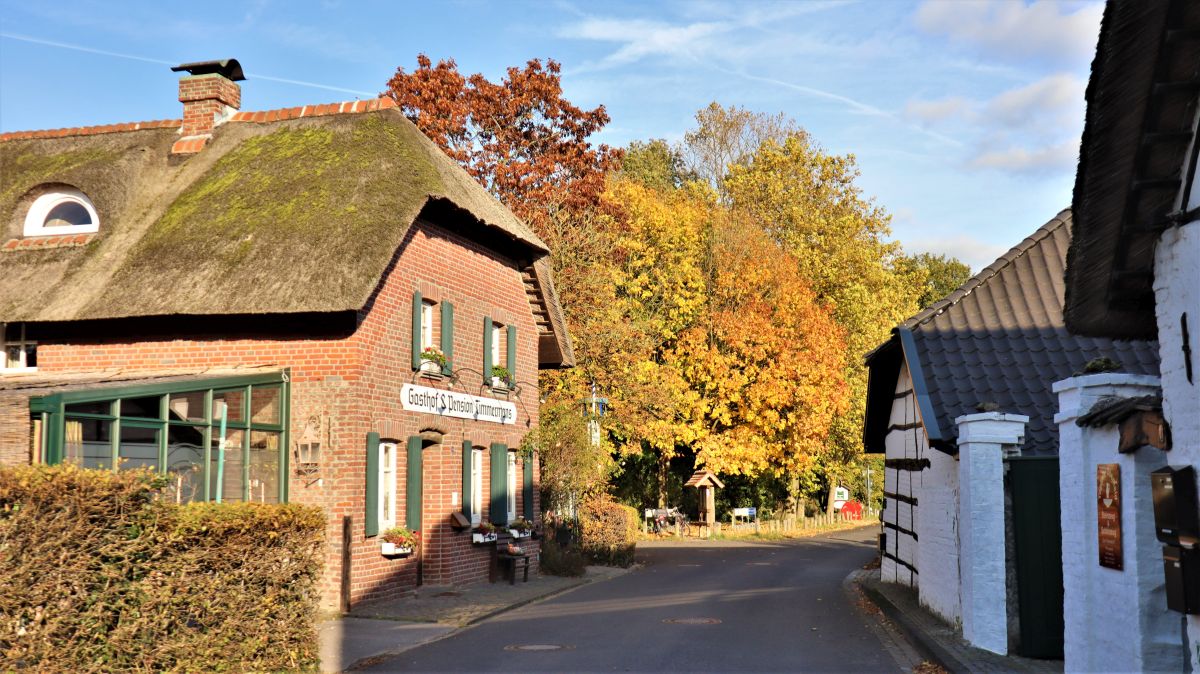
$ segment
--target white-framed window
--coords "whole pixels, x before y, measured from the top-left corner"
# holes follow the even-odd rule
[[[422,303],[422,310],[421,327],[422,331],[421,340],[421,346],[422,350],[429,347],[436,347],[434,340],[434,325],[435,303],[425,299]]]
[[[492,328],[492,337],[491,341],[492,359],[493,366],[503,366],[505,362],[502,358],[503,351],[502,344],[503,336],[505,333],[503,325],[493,321]]]
[[[79,190],[63,187],[37,197],[30,207],[25,219],[23,233],[25,237],[91,233],[97,232],[99,228],[99,217],[90,200]]]
[[[17,325],[8,325],[0,324],[0,354],[3,358],[0,362],[0,371],[10,372],[15,371],[31,371],[37,368],[37,346],[35,342],[26,338],[24,323]]]
[[[473,448],[471,455],[471,518],[472,524],[479,524],[481,520],[483,497],[483,468],[484,450],[481,448]]]
[[[509,451],[507,457],[507,480],[508,484],[507,493],[507,521],[511,522],[517,518],[517,486],[519,483],[518,467],[516,461],[517,456],[516,452]]]
[[[397,443],[385,442],[379,445],[380,454],[379,461],[379,486],[380,492],[378,501],[379,505],[378,520],[381,532],[396,526],[396,493],[397,489],[396,470],[396,459],[398,448]]]

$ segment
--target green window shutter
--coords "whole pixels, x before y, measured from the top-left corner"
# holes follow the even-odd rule
[[[490,489],[491,495],[489,514],[490,520],[497,525],[507,525],[507,446],[501,443],[491,443]]]
[[[418,436],[410,436],[407,445],[406,485],[406,527],[411,531],[420,531],[422,519],[422,493],[423,485],[422,438]]]
[[[483,342],[483,378],[485,385],[490,382],[491,373],[493,365],[492,360],[492,319],[486,315],[483,320],[484,331]]]
[[[509,373],[510,384],[515,384],[517,379],[516,360],[517,349],[516,330],[516,325],[509,325],[507,328],[507,369]]]
[[[470,520],[473,506],[472,501],[473,495],[472,472],[473,446],[469,440],[464,440],[462,444],[462,513]]]
[[[416,291],[413,296],[412,315],[412,369],[416,370],[420,369],[421,363],[420,353],[422,348],[421,344],[422,334],[422,309],[423,299],[420,292]]]
[[[523,499],[524,517],[531,522],[535,522],[533,485],[534,465],[534,456],[531,452],[524,460],[523,471]]]
[[[448,301],[441,301],[441,349],[447,361],[443,368],[443,375],[452,375],[453,363],[453,305]]]
[[[366,482],[365,516],[365,536],[376,536],[379,532],[378,512],[379,508],[379,461],[380,437],[378,433],[372,432],[367,434],[366,445]]]

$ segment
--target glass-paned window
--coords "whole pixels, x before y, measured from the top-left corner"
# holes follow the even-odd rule
[[[37,367],[37,347],[35,342],[26,338],[24,324],[11,324],[7,325],[0,323],[0,370],[17,370],[32,369]]]
[[[217,391],[213,393],[213,404],[212,413],[214,422],[219,422],[224,410],[227,415],[227,422],[245,422],[244,410],[245,394],[244,388],[227,391]]]
[[[481,447],[472,449],[471,484],[472,491],[471,496],[471,519],[473,524],[477,524],[481,522],[481,518],[483,499],[483,465],[484,451]]]
[[[180,503],[205,500],[275,502],[286,500],[287,422],[287,381],[267,380],[260,384],[229,385],[229,380],[222,380],[220,388],[186,388],[177,384],[113,391],[111,397],[102,398],[97,390],[68,392],[31,400],[31,410],[47,420],[45,456],[50,461],[66,461],[88,468],[125,470],[144,467],[153,470],[168,479],[164,498]],[[59,433],[52,424],[63,424]]]
[[[517,516],[517,487],[519,479],[515,452],[508,452],[507,459],[507,476],[508,480],[507,497],[507,513],[509,522],[513,521]]]
[[[244,475],[243,444],[246,432],[240,429],[227,429],[224,447],[224,473],[220,472],[221,456],[221,447],[219,429],[213,429],[210,462],[212,500],[217,500],[217,494],[221,494],[221,500],[228,502],[243,500]]]
[[[202,391],[190,391],[186,392],[173,393],[168,396],[168,421],[182,421],[203,422],[207,421],[207,413],[205,409],[205,401],[206,393]]]
[[[504,352],[502,342],[505,332],[503,325],[493,322],[492,327],[492,336],[491,340],[492,360],[493,367],[498,366],[503,366],[506,361],[501,357]],[[491,377],[491,372],[486,374]]]
[[[434,313],[435,303],[428,301],[423,301],[421,309],[421,346],[422,350],[428,347],[436,346],[434,339]]]
[[[396,494],[397,490],[396,469],[396,460],[398,447],[395,443],[385,442],[380,444],[379,479],[379,525],[382,531],[394,527],[396,522]]]
[[[118,447],[118,470],[132,470],[146,468],[157,470],[159,462],[159,429],[128,424],[122,424],[119,431],[120,439]]]
[[[161,415],[160,410],[161,396],[152,396],[148,397],[126,398],[121,399],[121,405],[119,413],[121,417],[132,417],[154,419],[159,419]]]
[[[199,426],[171,425],[167,428],[167,454],[166,473],[169,482],[168,491],[170,499],[177,503],[184,503],[204,500],[204,436],[206,429]]]
[[[278,493],[280,444],[281,432],[252,431],[250,438],[249,494],[251,502],[274,503],[278,502]]]
[[[251,421],[256,424],[279,424],[281,404],[281,388],[277,386],[257,386],[252,388],[251,403]]]

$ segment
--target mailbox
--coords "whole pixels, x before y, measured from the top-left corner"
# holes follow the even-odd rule
[[[1200,551],[1193,548],[1184,548],[1168,545],[1163,547],[1163,557],[1167,603],[1168,609],[1186,614],[1200,614]]]
[[[1190,548],[1200,544],[1200,515],[1197,511],[1196,483],[1194,470],[1190,465],[1178,468],[1166,466],[1151,472],[1153,504],[1156,535],[1159,541],[1169,545]]]

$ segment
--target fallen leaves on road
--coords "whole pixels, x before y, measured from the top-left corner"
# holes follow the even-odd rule
[[[926,660],[921,662],[912,670],[913,674],[948,674],[947,670],[932,661]]]

